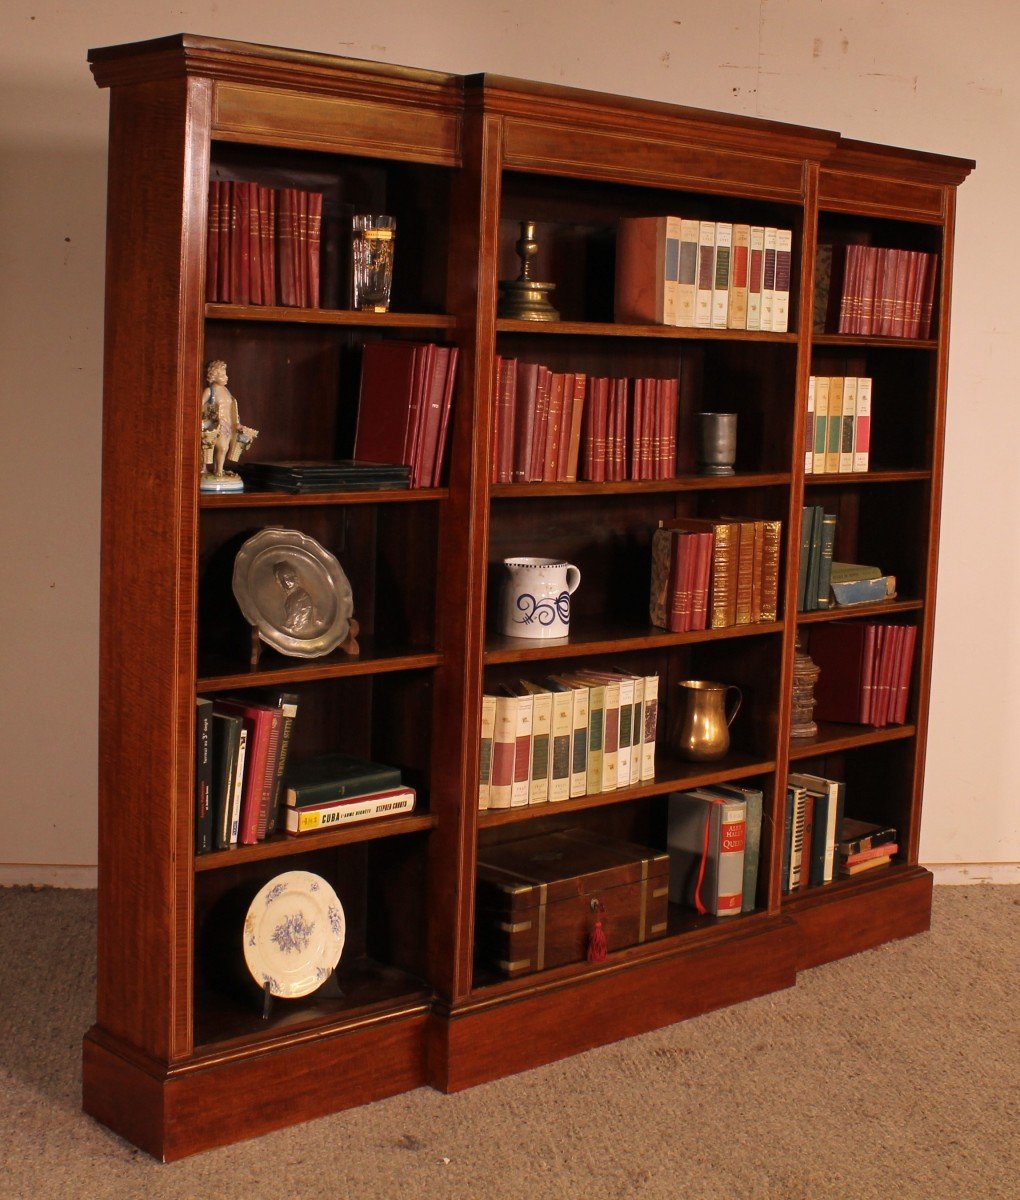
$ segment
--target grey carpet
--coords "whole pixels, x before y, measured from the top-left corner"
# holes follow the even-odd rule
[[[688,1200],[803,1200],[946,1197],[974,1200],[1020,1196],[1020,956],[1016,953],[1020,887],[936,888],[933,932],[805,973],[793,989],[453,1096],[426,1089],[170,1165],[159,1165],[80,1113],[80,1037],[93,1019],[95,895],[84,892],[0,888],[0,946],[4,962],[0,1022],[0,1196],[5,1200],[122,1197],[219,1200],[277,1197],[352,1200],[421,1196],[434,1200]]]

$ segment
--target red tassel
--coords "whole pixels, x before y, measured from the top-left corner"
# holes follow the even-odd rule
[[[596,915],[594,927],[589,937],[587,953],[587,961],[592,962],[600,962],[605,960],[607,955],[607,942],[599,913],[604,910],[600,905]]]

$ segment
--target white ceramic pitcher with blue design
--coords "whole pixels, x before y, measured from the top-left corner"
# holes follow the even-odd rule
[[[504,560],[505,575],[501,591],[499,631],[506,636],[540,639],[558,639],[569,635],[571,596],[578,586],[581,576],[578,567],[559,559],[535,557],[515,557]]]

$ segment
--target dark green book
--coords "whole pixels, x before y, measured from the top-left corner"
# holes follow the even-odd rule
[[[821,522],[820,543],[820,554],[817,591],[817,608],[822,609],[831,607],[832,603],[829,595],[836,528],[836,514],[823,513]]]
[[[762,789],[738,785],[720,785],[706,790],[742,799],[746,801],[746,828],[743,873],[742,902],[741,912],[746,913],[753,912],[756,906],[757,883],[759,868],[763,803],[763,794]]]
[[[294,807],[308,807],[343,799],[353,798],[398,787],[402,785],[401,771],[397,768],[341,753],[333,753],[296,763],[287,768],[284,778],[284,797],[286,805]]]
[[[822,506],[814,506],[812,520],[812,535],[811,539],[805,607],[809,611],[814,611],[819,608],[818,597],[818,591],[822,552],[822,526],[824,515]]]

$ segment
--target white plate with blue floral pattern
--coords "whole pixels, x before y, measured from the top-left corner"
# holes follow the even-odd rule
[[[338,963],[344,945],[346,924],[343,908],[331,885],[323,878],[311,872],[296,870],[279,874],[266,883],[251,902],[244,925],[244,954],[248,970],[261,988],[267,987],[275,998],[298,998],[308,995],[324,983]]]

